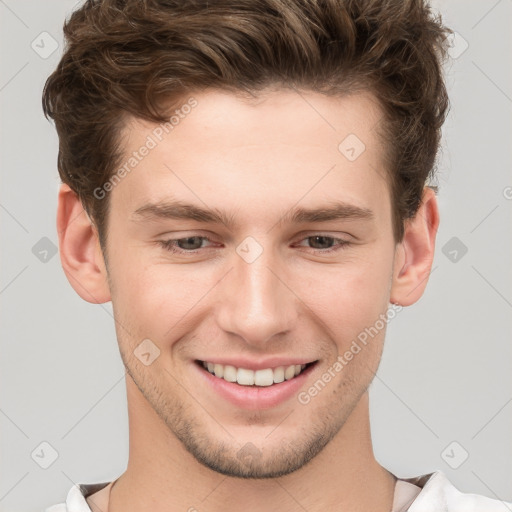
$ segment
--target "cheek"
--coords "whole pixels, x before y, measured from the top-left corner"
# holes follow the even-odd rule
[[[134,250],[126,253],[133,255],[112,262],[111,278],[114,286],[112,297],[117,321],[129,326],[134,340],[149,338],[165,344],[195,330],[206,314],[212,314],[215,306],[207,295],[213,290],[216,297],[220,297],[227,282],[222,279],[229,266],[207,262],[195,264],[149,264]],[[339,264],[332,264],[300,260],[298,264],[282,268],[282,279],[293,292],[289,298],[312,323],[321,323],[329,329],[326,334],[344,345],[359,334],[366,327],[373,325],[380,314],[387,310],[389,297],[389,282],[392,270],[392,252],[376,242],[347,255]]]
[[[194,265],[183,265],[179,266],[163,264],[146,265],[142,263],[126,265],[124,272],[122,265],[118,266],[112,276],[115,290],[111,297],[119,320],[128,323],[132,326],[131,330],[137,338],[146,337],[162,342],[168,338],[172,329],[172,339],[176,339],[190,327],[190,322],[200,309],[200,305],[207,292],[213,288],[218,280],[217,274],[210,268],[202,271]]]
[[[386,312],[389,304],[390,281],[392,270],[392,255],[375,248],[367,251],[368,257],[350,261],[345,264],[325,266],[322,270],[313,270],[312,266],[309,271],[303,272],[301,278],[301,291],[299,295],[310,309],[329,329],[331,335],[344,344],[356,337],[362,330],[375,324],[381,314]]]

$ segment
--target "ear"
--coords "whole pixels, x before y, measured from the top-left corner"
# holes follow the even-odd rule
[[[435,240],[439,223],[439,213],[434,189],[425,186],[423,193],[421,204],[414,218],[406,220],[404,237],[401,243],[397,244],[390,298],[390,302],[404,306],[408,306],[415,303],[423,295],[432,266],[435,248]]]
[[[63,184],[60,188],[58,199],[57,222],[60,258],[63,269],[71,285],[81,298],[88,302],[98,304],[107,302],[111,300],[107,277],[107,273],[96,228],[93,225],[82,205],[76,193],[72,191],[68,185]]]

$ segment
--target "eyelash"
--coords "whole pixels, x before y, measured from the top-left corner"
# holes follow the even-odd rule
[[[159,245],[163,247],[166,250],[174,254],[195,254],[203,248],[191,250],[178,249],[175,244],[180,241],[192,238],[198,238],[213,242],[208,237],[202,236],[191,236],[182,238],[165,240],[158,241]],[[342,250],[351,245],[351,242],[330,236],[319,234],[321,235],[311,235],[302,239],[301,241],[316,237],[320,237],[334,240],[335,242],[339,242],[337,246],[325,249],[318,249],[312,248],[313,251],[318,253],[327,254]]]

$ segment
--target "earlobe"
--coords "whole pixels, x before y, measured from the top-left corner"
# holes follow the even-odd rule
[[[401,243],[397,245],[390,298],[390,302],[407,306],[415,303],[423,294],[430,274],[434,256],[436,235],[439,223],[439,215],[436,196],[433,189],[425,186],[421,203],[414,218],[406,221],[404,238]]]
[[[107,277],[107,273],[96,230],[85,212],[77,195],[72,191],[68,185],[63,184],[59,191],[57,217],[57,226],[59,242],[59,249],[62,267],[71,285],[81,298],[92,303],[104,303],[111,300]]]

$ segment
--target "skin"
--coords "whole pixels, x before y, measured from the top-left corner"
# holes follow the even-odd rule
[[[328,510],[375,511],[390,512],[396,478],[374,459],[370,432],[368,388],[378,368],[385,338],[385,327],[305,406],[294,396],[275,407],[248,409],[236,407],[205,385],[198,385],[196,359],[238,355],[260,360],[268,356],[299,356],[317,362],[301,390],[308,390],[366,328],[373,325],[392,303],[408,307],[422,296],[431,269],[439,217],[435,193],[426,186],[418,214],[406,223],[404,240],[397,245],[393,239],[390,193],[382,166],[384,150],[377,132],[383,113],[370,93],[332,98],[317,93],[275,89],[254,100],[211,89],[193,95],[199,104],[111,191],[106,264],[95,229],[74,193],[64,184],[59,193],[58,221],[61,261],[71,285],[82,298],[93,303],[112,302],[120,351],[126,370],[130,441],[129,463],[107,499],[110,486],[88,499],[92,509],[113,512],[195,510],[203,512]],[[236,226],[182,219],[140,218],[133,213],[144,204],[172,199],[226,212],[236,221]],[[334,200],[373,210],[373,219],[344,219],[298,224],[277,221],[296,207],[322,208]],[[140,147],[156,125],[131,119],[121,137],[127,157]],[[206,235],[197,254],[176,255],[160,245],[158,241]],[[349,161],[337,148],[346,135],[355,133],[367,148],[355,161]],[[160,356],[145,367],[133,353],[143,339],[150,339],[160,349]],[[257,240],[264,252],[249,264],[235,250],[248,235]],[[258,455],[242,459],[236,454],[251,442]],[[338,247],[338,238],[351,244],[327,254],[328,246]]]

